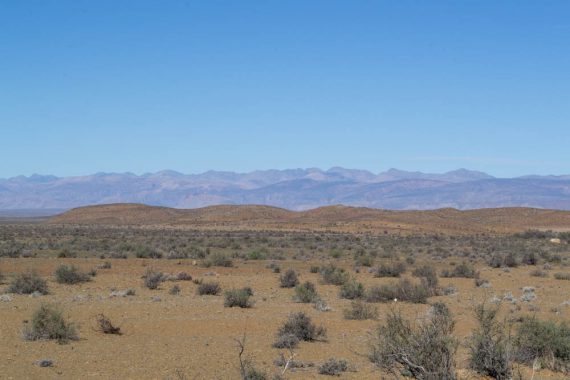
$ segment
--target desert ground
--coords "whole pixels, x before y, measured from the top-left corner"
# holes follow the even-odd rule
[[[565,233],[536,231],[493,234],[480,233],[442,234],[413,231],[402,234],[398,230],[363,234],[344,232],[273,230],[245,228],[197,229],[187,226],[147,226],[50,222],[0,224],[0,271],[2,275],[0,307],[0,377],[8,379],[77,379],[81,378],[122,379],[240,379],[239,340],[245,343],[244,357],[270,379],[277,373],[288,379],[331,378],[319,372],[319,367],[330,358],[346,360],[348,367],[339,377],[348,379],[391,378],[395,377],[368,359],[379,328],[391,313],[399,313],[416,325],[428,319],[433,303],[447,304],[455,322],[454,335],[458,342],[455,364],[458,379],[480,379],[485,377],[469,369],[469,338],[478,325],[474,313],[476,305],[484,304],[500,309],[499,320],[515,334],[521,320],[527,317],[560,323],[570,321],[569,263],[570,243]],[[395,284],[403,278],[418,284],[414,271],[427,265],[435,268],[438,279],[437,290],[423,302],[369,300],[363,295],[364,302],[378,312],[375,319],[348,320],[344,314],[354,301],[341,297],[341,286],[327,283],[322,268],[335,268],[350,280],[361,283],[367,291],[377,286]],[[66,320],[76,325],[78,339],[61,344],[54,340],[23,340],[23,330],[31,324],[32,314],[43,304],[58,305]],[[326,328],[326,338],[299,343],[295,349],[274,348],[276,333],[290,314],[303,310],[315,324]],[[327,308],[297,301],[295,288],[282,287],[280,279],[290,269],[294,270],[301,284],[310,280]],[[15,294],[7,290],[18,274],[34,272],[47,281],[47,295]],[[566,379],[569,375],[559,368],[532,365],[515,362],[512,368],[524,379]],[[225,307],[225,291],[249,287],[253,292],[250,308]],[[82,274],[92,271],[88,281],[72,284],[58,282],[54,274],[61,265],[75,266]],[[121,329],[122,335],[106,334],[98,330],[97,317],[101,313]],[[149,269],[163,274],[156,289],[148,289],[143,278]],[[217,295],[198,295],[200,284],[218,282],[222,290]],[[284,368],[283,363],[274,363],[282,355],[304,365],[300,368]],[[390,268],[400,264],[402,274],[378,275],[381,265]],[[37,362],[46,359],[53,361],[50,367],[40,367]],[[468,267],[473,273],[454,271],[459,267]],[[193,277],[180,280],[176,276],[182,272]],[[179,286],[179,294],[170,294],[174,285]]]

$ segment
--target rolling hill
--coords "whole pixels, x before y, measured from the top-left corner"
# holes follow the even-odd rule
[[[136,204],[113,204],[77,208],[51,218],[47,223],[69,225],[114,226],[155,226],[196,229],[313,231],[388,233],[490,233],[497,234],[518,232],[530,229],[549,229],[563,231],[570,231],[570,212],[564,211],[524,208],[507,208],[485,209],[462,211],[454,209],[443,209],[424,211],[393,211],[343,206],[329,206],[303,211],[292,211],[268,206],[250,205],[230,206],[232,205],[212,206],[195,209],[176,209]]]

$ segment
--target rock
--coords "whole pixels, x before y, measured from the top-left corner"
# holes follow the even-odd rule
[[[36,298],[42,296],[42,293],[38,292],[39,291],[35,291],[29,295],[29,297]]]
[[[36,361],[36,364],[41,367],[52,367],[53,365],[53,360],[49,359],[44,359]]]
[[[12,296],[11,296],[8,294],[4,294],[0,295],[0,302],[11,302],[13,300]]]

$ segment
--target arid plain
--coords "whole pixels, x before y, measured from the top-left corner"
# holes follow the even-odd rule
[[[470,368],[470,338],[478,326],[474,310],[481,303],[500,310],[497,320],[515,336],[526,317],[559,323],[570,321],[570,241],[566,232],[570,227],[570,212],[526,209],[504,209],[471,211],[394,212],[338,207],[321,209],[300,213],[266,207],[219,207],[187,212],[129,204],[79,209],[43,222],[0,224],[2,290],[8,289],[19,274],[34,272],[47,282],[47,295],[5,293],[0,304],[0,377],[10,379],[34,378],[213,379],[240,379],[239,342],[246,346],[242,357],[269,379],[278,374],[291,379],[328,378],[321,369],[327,360],[347,361],[340,378],[390,378],[407,374],[401,366],[392,374],[370,359],[372,347],[378,343],[378,329],[395,313],[419,326],[431,317],[434,303],[447,305],[455,323],[453,334],[458,343],[454,363],[459,380],[486,378]],[[23,332],[32,322],[32,314],[43,304],[56,304],[67,321],[75,325],[78,337],[63,344],[53,340],[24,340]],[[274,348],[278,331],[291,313],[305,312],[317,326],[326,328],[326,335],[312,341],[301,341],[293,348]],[[554,366],[554,357],[530,363],[512,361],[513,375],[528,379],[568,379],[562,359]],[[438,282],[413,300],[387,299],[384,292],[404,281],[422,288],[422,267],[434,268]],[[226,291],[250,288],[247,307],[228,307]],[[55,272],[63,265],[90,276],[75,284],[61,282]],[[355,302],[377,311],[366,319],[346,319]],[[103,313],[123,334],[104,334],[96,317]],[[314,284],[316,296],[309,302],[301,302],[299,287],[308,282]],[[197,294],[204,284],[218,283],[218,295]],[[294,287],[283,286],[283,278],[292,269],[298,278]],[[148,278],[159,273],[156,289],[149,289]],[[53,364],[41,368],[36,362],[49,359]],[[362,284],[359,292],[346,284]]]

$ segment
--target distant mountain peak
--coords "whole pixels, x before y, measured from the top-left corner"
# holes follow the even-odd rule
[[[35,174],[29,177],[21,176],[0,180],[0,209],[65,209],[88,205],[112,203],[139,203],[180,208],[191,208],[221,204],[260,204],[298,210],[338,204],[387,209],[431,209],[449,207],[460,209],[525,206],[541,208],[570,209],[570,176],[532,176],[513,178],[496,178],[486,173],[462,168],[443,173],[428,173],[400,170],[395,168],[376,174],[366,170],[345,168],[336,166],[326,170],[316,168],[276,170],[259,170],[246,173],[213,170],[199,174],[185,174],[171,170],[136,175],[132,173],[98,173],[86,176],[60,177]]]

